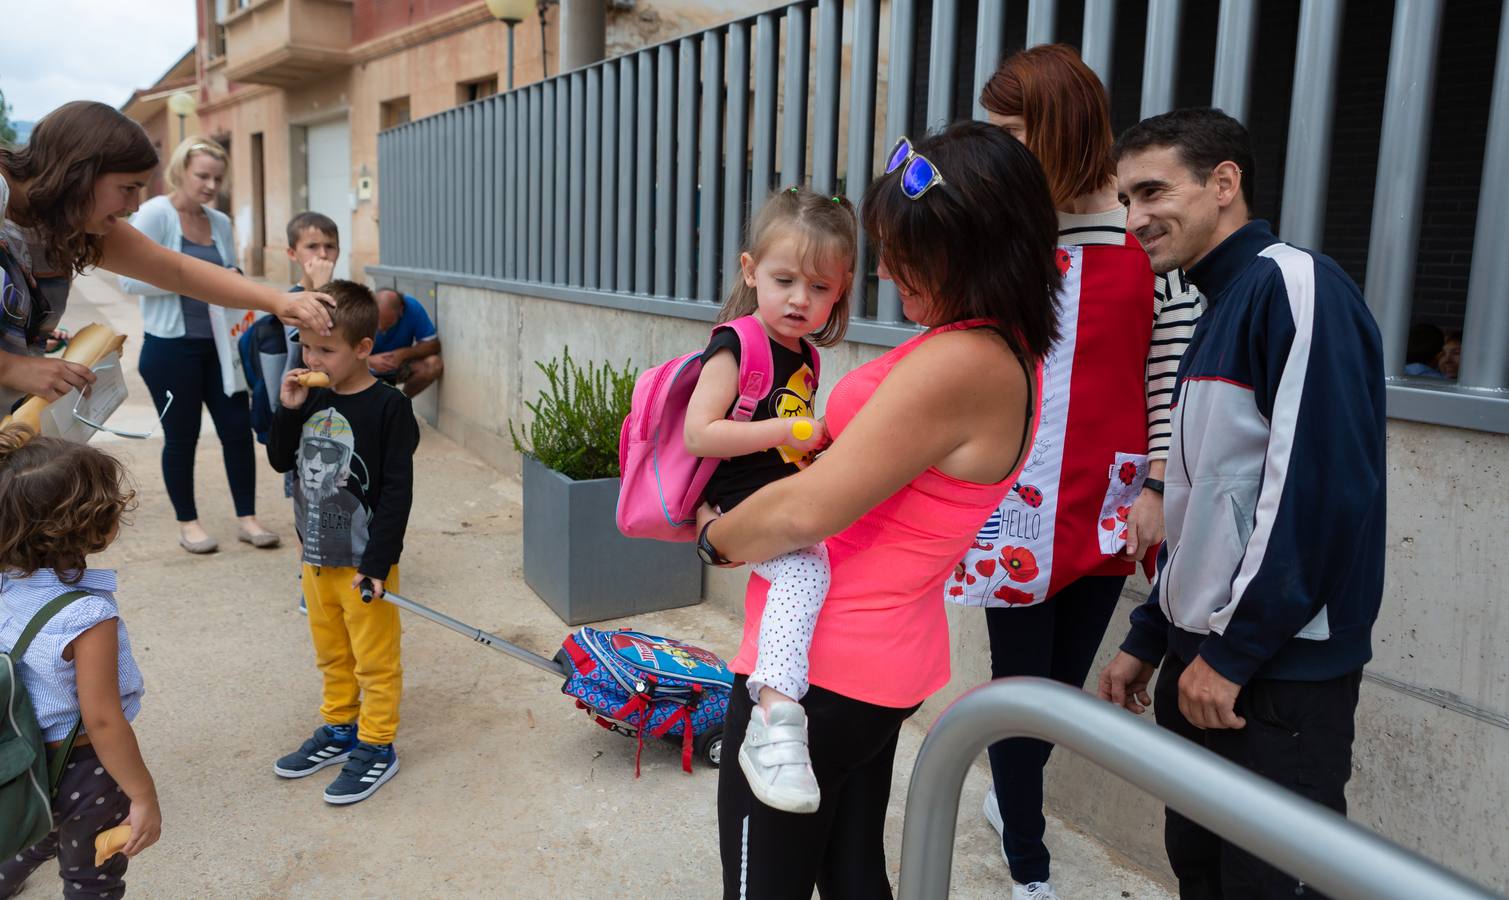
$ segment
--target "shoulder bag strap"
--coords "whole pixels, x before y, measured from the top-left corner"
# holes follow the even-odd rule
[[[757,317],[751,315],[718,326],[714,330],[731,329],[739,336],[740,343],[739,395],[730,418],[736,421],[750,421],[759,403],[770,391],[774,381],[773,362],[769,338]]]
[[[11,652],[13,658],[19,661],[42,628],[65,608],[80,599],[90,596],[89,592],[76,590],[67,592],[51,600],[38,611],[26,625]],[[52,758],[49,764],[49,785],[51,793],[55,798],[64,767],[72,751],[81,727],[81,718],[75,723],[59,750]]]

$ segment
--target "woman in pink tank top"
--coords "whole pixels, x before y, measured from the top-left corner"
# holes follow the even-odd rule
[[[985,519],[999,504],[1019,470],[1037,418],[1041,359],[1057,335],[1056,215],[1042,170],[1028,151],[998,128],[963,122],[918,143],[899,142],[864,198],[863,221],[874,245],[883,248],[878,273],[896,282],[907,317],[929,329],[851,373],[832,390],[826,419],[834,444],[807,470],[764,487],[722,518],[706,518],[699,549],[714,560],[760,560],[825,541],[832,565],[832,585],[819,615],[809,656],[811,689],[801,702],[807,713],[812,765],[823,799],[811,816],[780,812],[755,800],[738,765],[720,769],[718,809],[725,898],[810,898],[815,886],[825,899],[890,897],[882,836],[899,728],[949,677],[949,642],[941,589]],[[752,704],[742,682],[753,669],[767,583],[750,577],[743,643],[731,667],[740,675],[732,695],[724,752],[738,753]],[[766,741],[793,740],[772,727]]]

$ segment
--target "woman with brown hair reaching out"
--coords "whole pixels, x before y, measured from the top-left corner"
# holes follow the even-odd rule
[[[58,108],[38,122],[26,146],[0,150],[0,300],[4,304],[0,327],[0,412],[7,412],[29,393],[51,401],[94,382],[94,375],[84,366],[41,356],[45,339],[62,317],[73,277],[93,265],[156,286],[164,291],[207,299],[222,306],[270,312],[289,324],[329,331],[328,297],[315,293],[287,294],[262,286],[233,272],[162,247],[124,221],[137,208],[141,192],[158,162],[156,151],[139,125],[104,103],[76,101]]]

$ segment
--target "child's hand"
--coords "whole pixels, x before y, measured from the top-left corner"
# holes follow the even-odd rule
[[[828,440],[827,433],[823,420],[806,417],[795,417],[787,420],[789,438],[785,445],[802,453],[812,452],[826,445]]]
[[[282,406],[291,409],[299,409],[308,399],[309,389],[299,382],[299,376],[313,371],[306,368],[295,368],[285,374],[281,384],[279,396]]]
[[[144,801],[132,800],[126,823],[131,826],[132,834],[121,852],[130,858],[151,846],[159,839],[161,831],[161,814],[156,798]]]
[[[305,259],[303,266],[305,273],[314,289],[318,289],[329,283],[332,279],[335,264],[334,260],[315,258]]]
[[[369,602],[373,599],[382,599],[384,595],[384,584],[383,580],[363,575],[359,572],[353,576],[352,586],[360,591],[363,587],[364,582],[370,586],[371,598],[363,596],[364,602]]]

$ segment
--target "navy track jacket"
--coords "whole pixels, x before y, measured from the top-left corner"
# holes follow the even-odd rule
[[[1330,258],[1282,243],[1264,221],[1252,221],[1225,240],[1187,273],[1208,302],[1180,366],[1166,476],[1166,537],[1150,599],[1135,610],[1123,650],[1155,665],[1169,649],[1187,663],[1198,654],[1222,676],[1241,685],[1256,677],[1308,681],[1326,680],[1358,670],[1371,658],[1370,634],[1383,597],[1385,536],[1385,397],[1381,343],[1375,321],[1353,280]]]

